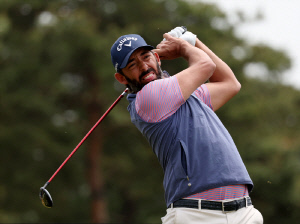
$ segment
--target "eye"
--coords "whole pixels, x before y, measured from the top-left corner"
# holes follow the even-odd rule
[[[135,63],[131,63],[128,68],[130,69],[135,67],[133,66],[137,65]]]

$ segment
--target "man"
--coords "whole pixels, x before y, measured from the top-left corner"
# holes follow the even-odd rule
[[[168,207],[166,216],[162,218],[163,223],[263,223],[263,219],[260,213],[253,207],[249,194],[253,187],[252,182],[235,145],[230,135],[214,112],[240,91],[241,86],[229,67],[219,58],[192,33],[187,31],[182,27],[177,27],[163,36],[165,38],[155,49],[146,43],[143,38],[135,34],[124,35],[115,42],[111,49],[112,61],[116,71],[115,78],[121,83],[127,86],[131,92],[128,96],[129,104],[128,108],[132,121],[141,132],[148,140],[164,171],[164,179],[165,199]],[[160,69],[162,59],[174,59],[182,56],[189,64],[188,68],[172,76]]]

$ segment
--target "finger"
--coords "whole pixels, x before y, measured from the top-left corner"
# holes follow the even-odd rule
[[[161,60],[164,60],[166,58],[164,54],[163,50],[159,49],[153,49],[152,51],[156,52],[159,56]]]
[[[173,38],[170,34],[166,33],[162,36],[167,40],[168,40],[172,38]]]
[[[163,51],[164,50],[158,49],[153,49],[152,51],[156,53],[160,56],[161,56],[161,55]]]
[[[169,32],[167,33],[174,37],[178,37],[177,38],[181,36],[180,33],[181,35],[180,31],[179,31],[175,29],[174,29]]]
[[[162,41],[155,47],[158,49],[164,48],[162,47],[166,45],[166,40]]]
[[[156,46],[156,49],[160,49],[162,45],[162,42],[160,43]]]

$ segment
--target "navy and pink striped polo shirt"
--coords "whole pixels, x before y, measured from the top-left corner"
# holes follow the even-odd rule
[[[147,122],[152,123],[160,122],[169,117],[177,111],[181,105],[185,103],[184,99],[181,92],[176,76],[172,76],[172,77],[164,79],[156,80],[155,82],[151,82],[151,85],[146,85],[143,89],[143,91],[139,91],[136,95],[135,107],[137,113],[141,119]],[[238,198],[248,196],[248,189],[247,185],[241,184],[234,185],[224,186],[216,188],[203,191],[189,196],[184,198],[196,199],[209,200],[222,200]],[[206,85],[204,84],[195,90],[194,95],[198,98],[213,110],[209,91]]]

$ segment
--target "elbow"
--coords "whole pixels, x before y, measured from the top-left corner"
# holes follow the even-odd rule
[[[217,66],[216,65],[211,59],[210,63],[211,75],[209,76],[213,76],[212,75],[215,71]]]
[[[241,85],[239,81],[238,84],[238,91],[237,91],[238,93],[241,89]]]
[[[241,85],[239,81],[237,80],[235,80],[235,84],[234,82],[232,89],[234,95],[237,95],[235,94],[239,93],[240,89],[241,89]]]
[[[209,79],[214,73],[216,69],[216,64],[210,59],[211,60],[207,60],[206,64],[205,62],[207,74],[207,79]]]

